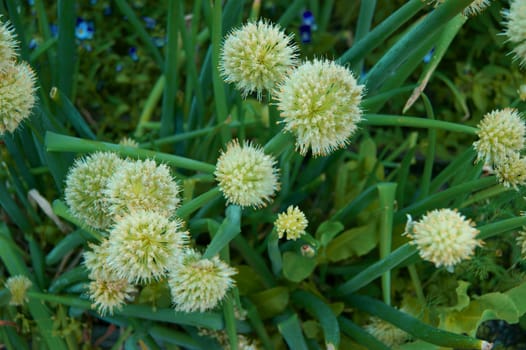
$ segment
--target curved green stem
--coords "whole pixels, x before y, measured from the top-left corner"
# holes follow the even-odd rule
[[[206,204],[221,196],[220,188],[215,187],[210,190],[194,198],[190,201],[181,206],[176,212],[176,215],[182,219],[187,219],[191,213],[199,209]]]
[[[476,135],[477,131],[477,128],[465,125],[449,122],[417,117],[413,117],[394,115],[366,114],[361,122],[362,125],[377,126],[390,126],[409,127],[418,128],[439,129],[464,133],[471,135]]]
[[[48,131],[45,136],[45,143],[47,151],[52,152],[86,152],[105,151],[114,152],[124,156],[142,159],[152,159],[163,162],[175,167],[208,173],[213,173],[215,170],[215,166],[207,163],[169,154],[120,145],[102,142],[98,141],[86,140],[79,138],[55,133]]]

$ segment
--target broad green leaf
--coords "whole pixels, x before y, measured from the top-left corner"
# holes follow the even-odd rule
[[[337,221],[325,221],[320,224],[316,232],[315,237],[319,240],[322,246],[327,246],[332,239],[341,232],[345,229],[343,224]]]
[[[282,312],[287,306],[289,302],[289,293],[287,288],[283,287],[275,287],[256,294],[251,295],[249,297],[256,306],[259,313],[261,319],[267,319],[275,316]]]
[[[236,268],[238,273],[234,277],[237,287],[239,291],[240,295],[248,295],[256,292],[262,289],[263,285],[260,275],[253,270],[250,266],[244,265],[237,265]]]
[[[294,252],[285,252],[283,255],[283,273],[284,277],[291,281],[295,282],[299,282],[308,277],[312,273],[316,266],[316,259],[307,257]]]
[[[485,294],[471,301],[466,307],[462,308],[458,307],[458,310],[443,309],[440,315],[440,328],[459,333],[466,333],[470,335],[475,335],[478,327],[483,321],[495,319],[503,320],[509,323],[517,323],[519,319],[526,311],[526,300],[523,298],[526,293],[526,283],[524,283],[504,293],[497,292]]]
[[[372,222],[367,225],[347,230],[331,241],[326,250],[326,255],[330,261],[334,262],[347,259],[354,256],[361,256],[366,254],[376,247],[378,240],[376,232],[376,223]]]

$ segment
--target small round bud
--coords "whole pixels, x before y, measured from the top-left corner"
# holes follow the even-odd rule
[[[507,108],[500,110],[495,110],[486,114],[478,125],[478,130],[477,134],[480,139],[472,144],[477,152],[477,162],[482,160],[488,163],[501,163],[510,155],[519,151],[524,148],[526,126],[517,110],[512,108]]]
[[[277,163],[272,156],[266,155],[259,146],[253,146],[249,141],[242,147],[237,140],[233,140],[227,146],[226,151],[221,153],[216,165],[216,169],[214,174],[219,184],[219,188],[227,200],[227,202],[242,206],[251,206],[257,208],[266,206],[270,199],[279,188],[278,177],[279,171],[273,166]]]
[[[21,275],[17,275],[8,278],[4,286],[10,291],[11,297],[9,304],[11,305],[18,306],[23,305],[28,300],[26,294],[28,289],[32,286],[32,282],[25,276]]]
[[[274,223],[278,235],[281,239],[286,232],[286,240],[295,240],[304,234],[308,223],[304,213],[297,207],[289,206],[285,212],[278,214],[278,217]]]
[[[429,212],[418,221],[414,222],[406,227],[410,229],[403,234],[412,239],[411,244],[416,245],[420,255],[423,259],[434,263],[436,267],[444,266],[450,269],[462,260],[470,258],[476,247],[482,246],[483,242],[475,238],[479,232],[471,221],[466,219],[455,210],[447,209],[440,209]]]
[[[273,25],[265,21],[261,20],[257,22],[250,22],[228,34],[223,44],[219,66],[220,71],[226,83],[234,83],[244,97],[252,92],[256,92],[259,100],[263,91],[273,89],[275,85],[283,79],[287,73],[296,63],[297,53],[297,47],[293,44],[291,36],[287,36],[277,25]]]
[[[122,167],[125,162],[114,153],[108,152],[97,152],[83,158],[77,159],[66,177],[65,199],[73,215],[80,219],[90,226],[97,229],[106,229],[112,224],[112,216],[109,209],[109,203],[104,192],[109,180],[116,170]]]
[[[235,269],[220,260],[217,256],[211,259],[203,259],[201,254],[191,249],[188,249],[178,257],[177,261],[171,268],[168,282],[175,307],[177,311],[191,312],[198,311],[203,312],[215,308],[221,300],[225,297],[226,293],[234,284],[232,276],[237,273]]]
[[[350,70],[329,60],[315,60],[311,62],[306,62],[293,71],[279,86],[279,91],[275,93],[278,100],[277,107],[285,125],[283,130],[292,132],[296,138],[296,147],[303,156],[311,149],[314,156],[326,155],[348,144],[350,136],[357,130],[357,124],[361,119],[362,112],[360,106],[364,85],[359,85]]]
[[[169,168],[163,164],[157,165],[155,161],[151,160],[139,160],[135,161],[128,161],[119,168],[110,179],[104,192],[107,197],[110,204],[110,210],[114,216],[118,217],[137,210],[145,210],[156,211],[164,215],[169,216],[173,215],[178,206],[180,201],[179,194],[179,187],[172,177]]]
[[[162,278],[168,269],[174,264],[176,256],[181,253],[182,248],[186,245],[189,239],[187,232],[182,230],[182,222],[178,220],[170,220],[157,212],[147,211],[137,211],[121,218],[110,231],[106,263],[111,270],[112,274],[119,279],[125,279],[132,283],[148,282]]]
[[[35,103],[35,76],[33,71],[28,64],[24,63],[15,64],[14,62],[4,65],[0,72],[0,135],[4,134],[6,131],[12,133],[18,127],[22,120],[28,118]]]

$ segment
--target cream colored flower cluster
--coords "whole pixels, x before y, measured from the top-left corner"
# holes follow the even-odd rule
[[[214,308],[225,296],[230,287],[234,284],[232,277],[236,271],[216,257],[211,259],[204,259],[189,246],[189,233],[183,228],[185,223],[174,215],[180,203],[179,187],[172,176],[169,168],[152,160],[138,160],[122,159],[111,152],[97,152],[76,161],[67,175],[65,193],[65,198],[72,214],[92,229],[104,230],[105,239],[84,253],[84,263],[89,272],[90,283],[88,293],[93,305],[102,315],[112,314],[127,302],[132,301],[139,288],[152,282],[165,281],[170,286],[175,308],[182,311],[204,311]]]
[[[520,154],[525,146],[525,141],[526,125],[521,115],[516,109],[510,108],[499,109],[486,114],[478,125],[478,140],[473,145],[477,152],[477,161],[483,161],[493,167],[500,183],[507,187],[517,188],[526,184],[526,158]]]
[[[475,237],[480,233],[475,227],[474,223],[469,220],[455,210],[447,209],[437,209],[429,212],[418,221],[414,222],[409,218],[404,235],[412,239],[411,244],[416,245],[420,256],[425,260],[434,263],[437,268],[443,266],[451,270],[456,264],[465,259],[469,259],[472,255],[476,247],[482,246],[483,242]]]
[[[326,155],[347,145],[351,136],[357,128],[357,124],[361,119],[362,112],[359,106],[363,95],[363,86],[358,84],[350,70],[327,59],[316,59],[298,64],[295,44],[291,44],[291,37],[284,34],[278,26],[265,21],[261,21],[254,23],[250,22],[230,33],[224,41],[219,69],[227,83],[234,83],[244,96],[255,91],[260,99],[263,90],[267,90],[275,97],[285,131],[293,133],[296,138],[296,147],[303,156],[310,150],[314,156]]]
[[[13,133],[20,124],[22,120],[28,118],[35,103],[35,74],[29,65],[24,62],[17,62],[18,56],[16,52],[17,45],[12,28],[6,23],[2,23],[0,17],[0,135],[8,132]]]
[[[503,15],[506,21],[504,34],[514,46],[512,51],[515,55],[515,59],[518,60],[521,66],[526,66],[526,0],[512,0],[510,4],[509,10],[503,11]]]

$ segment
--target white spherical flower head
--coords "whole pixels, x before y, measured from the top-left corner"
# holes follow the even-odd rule
[[[21,121],[29,117],[35,102],[35,76],[33,71],[28,64],[24,63],[15,64],[13,61],[5,65],[0,70],[0,135],[8,132],[13,133],[20,124]]]
[[[476,247],[482,246],[483,242],[475,238],[479,232],[471,221],[466,219],[455,210],[447,209],[440,209],[429,212],[418,221],[412,223],[404,234],[412,239],[411,244],[416,245],[420,255],[423,259],[434,263],[436,267],[442,267],[451,268],[462,260],[470,258]]]
[[[189,312],[199,311],[202,312],[215,308],[221,300],[225,297],[226,293],[234,284],[232,276],[236,274],[236,270],[220,260],[217,256],[211,259],[203,259],[200,253],[190,249],[179,256],[177,263],[172,267],[168,281],[172,297],[176,310],[180,311]]]
[[[296,147],[303,156],[311,149],[314,156],[326,155],[348,144],[350,136],[354,133],[361,118],[362,112],[359,106],[362,98],[363,86],[358,84],[350,70],[329,60],[315,60],[311,62],[306,62],[293,71],[280,85],[276,97],[278,101],[277,107],[285,125],[283,130],[292,132],[296,138]]]
[[[16,52],[17,42],[16,42],[13,28],[7,23],[2,23],[0,20],[0,72],[7,65],[11,64],[16,57]]]
[[[88,294],[91,301],[93,302],[92,307],[98,311],[101,316],[105,316],[106,314],[113,315],[114,311],[120,310],[127,301],[132,301],[137,290],[134,286],[124,279],[114,280],[96,279],[91,281],[88,288]]]
[[[292,37],[285,34],[279,27],[266,21],[261,20],[257,22],[250,22],[241,27],[232,31],[226,38],[222,48],[219,69],[226,83],[235,83],[237,88],[245,98],[250,92],[256,92],[259,100],[264,90],[269,91],[284,78],[288,71],[297,63],[297,48],[293,43]]]
[[[189,239],[188,232],[181,230],[182,222],[178,220],[170,220],[161,214],[150,211],[137,211],[126,216],[117,222],[110,232],[109,239],[109,245],[106,262],[113,275],[119,279],[125,279],[132,283],[150,282],[164,277],[167,270],[171,267]]]
[[[501,110],[495,110],[486,114],[478,125],[478,130],[477,134],[479,138],[473,145],[477,152],[477,161],[484,161],[488,163],[501,163],[510,155],[519,151],[524,148],[526,127],[524,121],[518,111],[512,108],[505,108]]]
[[[32,283],[29,278],[23,275],[15,275],[17,276],[12,276],[7,279],[5,286],[9,291],[11,295],[11,298],[9,303],[10,305],[19,306],[24,304],[27,300],[27,290],[32,287]]]
[[[180,201],[179,194],[179,187],[172,177],[169,168],[163,164],[158,165],[154,160],[138,160],[136,161],[128,161],[119,168],[111,178],[104,193],[108,198],[112,214],[117,217],[125,215],[127,213],[139,210],[153,210],[168,216],[173,215],[178,206]]]
[[[307,220],[304,213],[297,207],[289,206],[285,212],[278,214],[278,217],[274,223],[276,230],[280,239],[286,233],[287,240],[295,240],[305,234],[305,230],[308,224]]]
[[[524,186],[526,183],[526,158],[521,156],[518,152],[517,153],[513,153],[495,166],[495,171],[498,181],[506,187],[512,187],[516,190],[518,190],[518,186]]]
[[[516,46],[512,50],[515,55],[515,59],[519,60],[521,66],[526,66],[526,0],[512,0],[509,11],[503,11],[503,15],[506,20],[505,25],[506,28],[504,32],[510,42]]]
[[[227,202],[242,206],[251,206],[257,208],[266,206],[272,197],[279,188],[278,177],[279,171],[273,166],[277,163],[272,156],[266,155],[260,147],[253,146],[249,141],[242,147],[237,140],[233,140],[227,146],[226,151],[221,153],[216,165],[216,169],[214,174],[219,184],[219,188],[227,200]]]
[[[66,178],[65,195],[66,202],[74,216],[80,219],[87,225],[97,229],[106,229],[112,224],[112,216],[109,209],[109,203],[104,192],[110,178],[125,162],[114,153],[108,152],[97,152],[85,157],[77,159],[74,164],[70,169]]]

